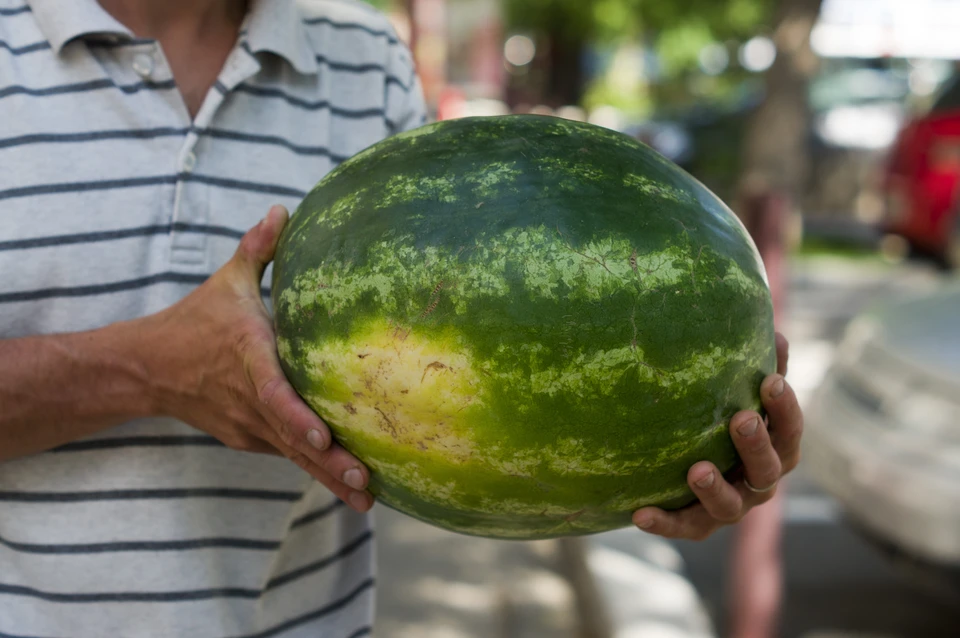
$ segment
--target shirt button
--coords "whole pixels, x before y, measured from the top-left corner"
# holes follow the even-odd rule
[[[195,154],[192,151],[187,153],[184,157],[182,165],[182,170],[187,173],[192,172],[196,165],[197,159]]]
[[[150,77],[154,70],[155,65],[152,56],[144,53],[140,53],[135,56],[132,65],[134,71],[140,76],[145,79]]]

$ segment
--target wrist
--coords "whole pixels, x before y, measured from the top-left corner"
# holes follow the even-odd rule
[[[86,335],[100,342],[93,351],[100,353],[100,365],[104,371],[104,385],[101,389],[102,395],[113,403],[117,416],[124,420],[158,415],[162,413],[152,390],[150,355],[153,348],[148,322],[144,318],[116,323],[94,332],[78,335],[81,339]]]
[[[209,329],[207,317],[188,299],[155,314],[130,322],[126,327],[128,348],[131,363],[139,373],[142,385],[142,408],[148,410],[151,415],[173,417],[190,423],[191,412],[204,401],[204,387],[216,374],[209,371],[211,361],[210,346],[220,335]]]

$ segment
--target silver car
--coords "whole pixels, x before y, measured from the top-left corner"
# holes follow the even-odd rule
[[[912,566],[934,567],[937,572],[951,574],[950,581],[960,575],[960,285],[953,283],[938,292],[886,304],[851,321],[832,366],[805,411],[804,465],[825,490],[835,497],[858,529]]]

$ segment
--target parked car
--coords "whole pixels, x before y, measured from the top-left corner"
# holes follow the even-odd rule
[[[951,258],[951,240],[959,208],[956,202],[960,188],[960,74],[946,84],[928,112],[909,121],[900,132],[889,154],[883,186],[886,203],[886,216],[882,226],[883,232],[903,239],[913,255],[929,258],[942,267],[951,268],[958,266]]]
[[[805,411],[804,464],[817,482],[837,499],[855,528],[917,574],[935,578],[941,592],[951,590],[955,601],[960,599],[960,281],[938,291],[888,304],[860,316],[849,324],[834,362]]]

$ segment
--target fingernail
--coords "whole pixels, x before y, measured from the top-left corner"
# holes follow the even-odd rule
[[[782,376],[773,383],[770,389],[770,396],[773,398],[777,398],[783,393],[784,389],[784,382]]]
[[[319,430],[314,429],[309,431],[306,436],[308,442],[315,448],[322,451],[327,449],[327,443],[326,439]]]
[[[349,500],[352,507],[357,510],[364,511],[369,508],[369,503],[368,498],[364,492],[354,492],[349,496]]]
[[[707,488],[713,485],[715,480],[714,473],[712,470],[709,474],[696,481],[696,485],[701,488]]]
[[[740,435],[744,437],[749,437],[753,435],[757,432],[760,422],[758,417],[754,417],[743,423],[736,429]]]
[[[352,468],[343,473],[343,482],[349,486],[357,490],[363,490],[365,486],[362,472],[356,468]]]

